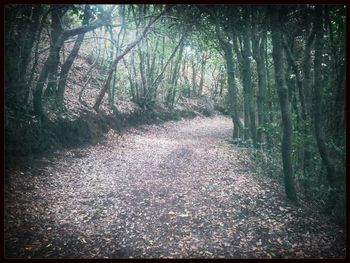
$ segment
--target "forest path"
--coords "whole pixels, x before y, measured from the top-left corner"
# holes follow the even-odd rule
[[[305,208],[292,207],[285,201],[283,187],[271,179],[254,175],[251,170],[253,163],[244,149],[233,147],[229,142],[232,130],[231,120],[220,115],[209,118],[198,117],[192,120],[185,120],[158,125],[146,125],[136,129],[131,129],[122,136],[110,132],[107,139],[98,145],[57,153],[53,158],[42,158],[19,170],[11,171],[12,182],[5,194],[6,213],[5,220],[5,248],[9,257],[87,258],[91,257],[102,258],[129,257],[138,258],[163,257],[167,258],[190,257],[272,258],[277,257],[345,257],[344,232],[323,217]]]

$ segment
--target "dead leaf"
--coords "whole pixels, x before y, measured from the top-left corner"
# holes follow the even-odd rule
[[[182,217],[189,217],[189,215],[187,214],[180,214],[177,216]]]

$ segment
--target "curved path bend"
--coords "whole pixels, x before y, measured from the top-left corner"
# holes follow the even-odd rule
[[[129,131],[120,136],[110,131],[104,143],[84,148],[59,152],[52,157],[33,160],[27,166],[11,171],[12,182],[5,192],[5,249],[8,257],[43,258],[235,258],[300,258],[345,257],[344,232],[324,217],[305,207],[293,207],[285,201],[283,187],[271,179],[254,175],[251,170],[254,165],[246,150],[232,146],[229,142],[233,126],[229,118],[216,116],[210,118],[198,117],[192,120],[185,120],[158,125],[146,125]]]

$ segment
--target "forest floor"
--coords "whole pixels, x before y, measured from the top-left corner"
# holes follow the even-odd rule
[[[251,172],[254,165],[246,149],[234,147],[230,142],[232,127],[231,120],[221,115],[208,118],[198,117],[192,120],[165,123],[161,125],[146,125],[128,130],[119,135],[110,131],[106,140],[97,145],[76,149],[57,151],[53,154],[25,160],[18,160],[17,166],[7,171],[11,179],[5,186],[5,256],[19,258],[230,258],[345,258],[345,232],[324,215],[319,214],[305,203],[295,207],[285,201],[283,186],[272,179],[255,175]]]

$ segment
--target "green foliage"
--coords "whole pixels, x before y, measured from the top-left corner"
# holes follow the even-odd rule
[[[280,148],[276,146],[273,147],[269,149],[263,150],[251,148],[250,151],[253,158],[255,162],[255,171],[254,171],[257,175],[270,177],[275,179],[282,180],[283,168],[282,161],[282,157],[280,152]]]
[[[237,139],[233,139],[232,142],[235,146],[244,148],[248,148],[252,147],[252,140],[250,139],[245,140],[241,138],[235,138]]]
[[[260,126],[263,132],[269,135],[273,143],[280,143],[282,138],[281,124],[276,122],[266,122],[264,125]]]
[[[73,28],[81,25],[81,21],[83,20],[84,12],[83,7],[80,5],[71,5],[70,8],[63,17],[63,24],[68,28]]]
[[[179,91],[181,95],[189,98],[190,96],[192,87],[191,86],[189,83],[182,83],[184,84],[180,84]]]
[[[175,105],[175,99],[179,89],[180,89],[180,87],[172,85],[173,84],[168,84],[168,88],[165,99],[165,103],[168,108],[172,109]]]

